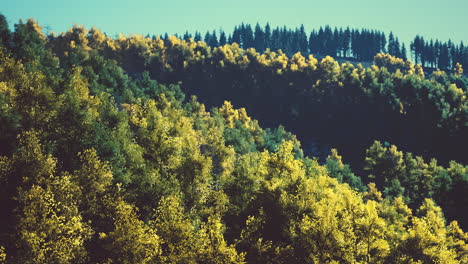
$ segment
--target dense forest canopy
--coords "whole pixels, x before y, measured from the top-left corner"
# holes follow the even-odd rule
[[[328,55],[319,60],[312,55],[297,53],[290,56],[281,51],[244,49],[236,43],[210,47],[206,42],[180,39],[174,36],[153,39],[137,35],[110,38],[97,29],[75,26],[65,33],[45,35],[33,19],[16,24],[11,33],[4,16],[0,17],[0,262],[17,263],[468,263],[468,234],[462,230],[467,227],[468,166],[462,164],[466,158],[468,115],[466,92],[468,82],[459,63],[449,72],[437,70],[428,75],[419,64],[384,53],[375,54],[373,66],[367,68],[349,63],[339,63]],[[327,143],[338,142],[323,160],[305,154],[297,137],[284,128],[287,127]],[[261,123],[286,125],[263,129]],[[348,165],[344,160],[362,160]],[[213,107],[209,111],[199,100]],[[397,143],[404,151],[385,141]],[[350,145],[343,153],[341,145]]]

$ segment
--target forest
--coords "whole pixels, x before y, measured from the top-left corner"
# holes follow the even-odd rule
[[[247,25],[237,27],[237,33],[225,37],[226,43],[214,42],[215,31],[203,42],[200,37],[147,37],[140,35],[109,37],[98,29],[75,25],[66,32],[46,35],[36,20],[19,21],[12,32],[4,15],[0,16],[0,263],[468,263],[467,205],[468,177],[467,155],[468,115],[467,91],[468,80],[463,71],[466,47],[438,42],[437,50],[449,49],[449,63],[440,69],[426,70],[443,57],[427,60],[427,42],[418,36],[411,46],[418,58],[416,64],[382,43],[383,34],[377,31],[337,29],[337,34],[379,37],[380,48],[364,55],[340,48],[324,51],[321,42],[332,28],[310,33],[314,38],[306,39],[304,30],[273,29],[267,45],[252,47],[244,36]],[[286,52],[274,42],[283,34],[297,34],[303,46],[295,47]],[[360,59],[372,58],[373,64],[367,68],[356,62],[338,62],[332,56]],[[331,147],[325,153],[306,148],[309,140]],[[396,37],[389,37],[389,43],[397,43]]]

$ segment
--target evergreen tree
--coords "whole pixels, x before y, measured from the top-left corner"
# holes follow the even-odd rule
[[[194,37],[194,41],[197,42],[202,40],[201,35],[198,31],[196,31]]]
[[[187,30],[184,34],[183,38],[185,41],[189,41],[192,37],[191,34],[187,33],[189,32]]]
[[[212,37],[209,31],[208,30],[205,34],[204,38],[204,42],[208,44],[206,45],[210,45],[212,42]]]
[[[407,60],[407,50],[404,43],[402,43],[401,52],[400,51],[400,56],[403,60]]]
[[[395,41],[394,37],[393,32],[390,32],[388,39],[388,47],[387,49],[389,54],[391,55],[395,55]]]
[[[267,23],[265,27],[265,32],[264,36],[265,40],[265,48],[269,48],[273,47],[271,45],[271,29],[269,23]]]
[[[316,34],[315,30],[314,30],[310,33],[308,42],[309,46],[308,44],[309,48],[308,51],[311,53],[316,53]]]
[[[384,32],[380,33],[380,46],[379,48],[380,52],[384,52],[383,53],[387,52],[387,43],[385,34],[383,33]]]
[[[227,40],[226,35],[224,31],[220,30],[220,33],[219,46],[225,46],[223,45],[227,44]]]
[[[307,53],[308,49],[308,44],[306,32],[305,33],[304,25],[301,25],[300,27],[298,41],[299,41],[300,51],[303,53]]]
[[[398,39],[399,38],[395,38],[393,49],[393,54],[390,54],[397,57],[401,57],[401,52],[400,43]]]
[[[240,28],[235,27],[233,32],[231,42],[229,43],[233,44],[231,43],[236,43],[240,45],[241,46],[242,44]]]
[[[350,57],[351,55],[350,49],[351,39],[351,32],[349,28],[348,26],[344,32],[343,39],[343,53],[344,57]]]
[[[10,47],[9,40],[10,42],[11,34],[8,23],[5,16],[4,15],[0,13],[0,46],[2,46],[8,48]]]
[[[216,33],[217,32],[213,30],[213,32],[212,32],[209,45],[213,47],[217,47],[219,44],[218,39]]]
[[[246,49],[249,48],[255,47],[255,43],[252,29],[250,24],[246,24],[241,26],[242,34],[242,47]]]
[[[445,43],[440,46],[440,48],[438,62],[438,68],[440,69],[444,69],[444,70],[448,68],[450,64],[449,49],[448,45]]]
[[[259,52],[263,52],[265,49],[265,34],[259,24],[257,23],[255,27],[254,39],[255,45],[255,49]]]

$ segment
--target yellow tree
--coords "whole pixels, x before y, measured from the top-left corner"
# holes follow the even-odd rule
[[[71,181],[69,176],[55,177],[46,188],[34,184],[31,189],[27,191],[20,190],[18,199],[20,203],[20,211],[18,229],[19,258],[22,263],[86,263],[87,255],[84,245],[85,241],[89,239],[92,233],[91,228],[83,222],[82,218],[78,211],[77,202],[75,198],[77,186]]]
[[[207,221],[207,222],[203,224],[199,234],[198,235],[199,250],[197,258],[199,263],[215,264],[220,263],[244,263],[244,254],[238,254],[236,250],[233,245],[228,245],[224,239],[223,235],[224,231],[224,227],[222,223],[220,218],[210,216]]]
[[[113,230],[107,233],[98,233],[101,239],[105,249],[107,249],[107,259],[108,263],[122,263],[126,264],[139,263],[154,263],[161,254],[161,240],[154,230],[147,226],[143,221],[139,220],[135,207],[127,203],[120,198],[117,198],[113,205],[115,211],[113,213]]]
[[[447,232],[441,209],[430,199],[426,199],[421,207],[419,208],[418,213],[422,217],[414,217],[412,220],[412,226],[409,228],[408,233],[403,242],[399,245],[397,262],[418,261],[425,263],[457,263],[455,250],[451,249],[447,239]]]
[[[191,221],[184,212],[184,210],[179,199],[175,196],[168,196],[161,199],[159,206],[155,213],[155,218],[151,223],[151,227],[154,229],[161,240],[161,256],[159,260],[162,263],[194,263],[196,260],[196,256],[198,253],[199,245],[196,240],[196,233]]]

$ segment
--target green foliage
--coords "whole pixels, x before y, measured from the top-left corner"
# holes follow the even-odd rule
[[[449,169],[438,165],[436,160],[432,159],[428,165],[421,156],[414,157],[412,153],[403,154],[402,152],[397,150],[396,146],[384,147],[381,143],[376,141],[366,152],[365,165],[365,171],[368,173],[370,180],[375,182],[379,188],[383,189],[385,196],[389,198],[401,196],[414,208],[420,206],[423,202],[425,198],[432,198],[445,209],[445,213],[450,217],[457,215],[460,220],[464,221],[465,215],[459,215],[452,208],[461,208],[467,201],[461,193],[467,190],[467,186],[466,167],[453,161],[449,165]]]
[[[11,37],[11,33],[6,18],[3,14],[0,14],[0,47],[9,47],[9,42]]]
[[[244,106],[266,110],[270,103],[279,109],[277,118],[301,118],[328,105],[358,107],[361,103],[382,106],[378,111],[385,116],[394,107],[398,107],[397,116],[423,109],[435,114],[424,121],[453,129],[454,133],[463,132],[465,95],[463,90],[396,69],[394,73],[376,66],[367,69],[349,64],[339,64],[329,56],[321,60],[296,54],[290,59],[282,52],[243,50],[236,44],[212,48],[203,43],[169,37],[165,40],[145,38],[141,36],[109,38],[96,29],[89,30],[76,26],[66,33],[45,38],[36,23],[31,20],[26,24],[20,23],[13,34],[12,55],[0,50],[0,204],[0,263],[19,263],[416,263],[462,263],[467,261],[467,235],[454,221],[447,226],[441,209],[430,198],[434,199],[450,215],[464,206],[468,179],[468,167],[452,161],[446,169],[433,160],[428,164],[421,158],[376,141],[366,152],[364,171],[372,183],[366,186],[334,148],[322,166],[317,158],[306,158],[297,138],[280,126],[276,129],[264,129],[241,108],[237,109],[226,98],[237,100],[236,96],[218,98],[220,107],[209,111],[194,97],[187,101],[180,85],[172,85],[182,73],[196,83],[196,76],[217,75],[221,78],[238,78],[238,91],[246,100]],[[271,85],[274,101],[252,102],[271,91],[259,84]],[[285,104],[291,93],[304,99],[293,105]],[[60,59],[63,71],[53,71],[51,60]],[[316,119],[310,117],[316,124],[334,117],[332,113]],[[315,103],[310,108],[306,107],[311,97]],[[414,97],[427,101],[420,105]],[[229,89],[220,82],[220,89]],[[207,93],[216,91],[207,86]]]
[[[347,164],[345,165],[342,161],[342,157],[338,153],[336,149],[331,149],[331,155],[327,156],[326,165],[327,169],[331,177],[336,178],[341,182],[347,183],[353,188],[362,192],[366,189],[360,178],[353,173],[350,168]]]

